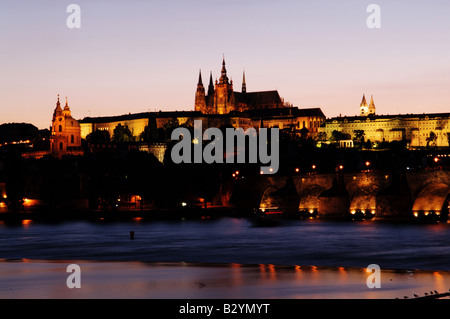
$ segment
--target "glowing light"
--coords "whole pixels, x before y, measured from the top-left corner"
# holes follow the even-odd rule
[[[370,166],[370,162],[368,160],[365,164],[366,166]]]
[[[362,212],[364,215],[365,211],[366,210],[361,210],[361,214]]]
[[[356,214],[356,212],[357,211],[353,210],[352,209],[351,214],[355,215],[353,214]]]
[[[425,212],[424,215],[427,216],[429,215],[429,212]]]
[[[439,160],[439,158],[435,157],[434,159],[434,163],[435,161],[437,163]]]
[[[301,169],[297,168],[294,170],[298,173],[300,170]]]
[[[187,204],[186,202],[182,202],[181,205],[182,206],[184,207],[188,205]]]
[[[340,169],[342,170],[344,167],[343,165],[340,165],[339,168]]]
[[[419,216],[418,212],[414,212],[414,217],[418,217]]]
[[[3,196],[4,199],[7,199],[7,195],[5,193]]]
[[[233,172],[232,177],[236,177],[236,173],[235,175]]]
[[[27,226],[33,221],[28,219],[23,219],[25,220],[22,220],[22,225]]]
[[[312,169],[316,169],[316,165],[312,165]]]
[[[143,221],[141,220],[144,218],[141,217],[136,217],[132,219],[137,222]]]
[[[374,215],[376,213],[375,210],[372,210],[371,213],[372,214]]]
[[[241,172],[237,171],[235,173],[236,175],[240,175],[238,174]]]
[[[269,171],[272,172],[273,172],[273,168],[270,168]]]
[[[311,209],[309,211],[311,214],[315,212],[313,211],[315,210]]]

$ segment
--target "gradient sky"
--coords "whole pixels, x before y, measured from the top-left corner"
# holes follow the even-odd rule
[[[301,108],[320,107],[327,117],[358,114],[363,92],[369,98],[373,93],[378,114],[438,112],[450,112],[450,0],[397,0],[381,1],[343,0],[292,1],[242,0],[94,0],[4,0],[0,4],[0,123],[25,122],[44,128],[50,127],[57,94],[68,96],[73,116],[78,119],[90,116],[106,116],[160,110],[193,110],[198,73],[202,69],[204,85],[208,84],[210,70],[214,78],[219,77],[223,53],[226,59],[228,74],[234,81],[235,90],[240,90],[243,69],[246,73],[247,91],[277,90],[284,99]],[[365,10],[371,2],[381,6],[381,29],[369,29],[365,23],[369,15]],[[66,7],[73,2],[81,7],[81,29],[68,29]]]

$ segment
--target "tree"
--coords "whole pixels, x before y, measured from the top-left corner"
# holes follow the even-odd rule
[[[433,132],[431,131],[429,135],[426,139],[427,143],[427,147],[431,146],[430,145],[430,144],[434,146],[435,146],[437,138],[437,135]]]
[[[365,133],[364,130],[354,130],[355,137],[353,139],[354,143],[360,147],[362,149],[363,146]]]
[[[104,130],[98,130],[98,129],[86,136],[86,139],[89,144],[94,144],[92,145],[101,144],[108,144],[110,141],[111,140],[109,132]]]
[[[325,132],[319,132],[316,137],[317,141],[321,141],[325,142],[327,139],[327,133]]]
[[[118,124],[114,130],[113,134],[112,141],[116,143],[123,143],[132,142],[134,139],[132,134],[127,125],[123,126],[120,124]]]

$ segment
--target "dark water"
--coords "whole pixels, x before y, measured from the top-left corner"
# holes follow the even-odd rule
[[[45,224],[32,221],[23,225],[0,225],[0,258],[13,259],[20,258],[54,260],[103,260],[177,262],[238,263],[247,264],[304,265],[340,267],[366,267],[370,264],[378,264],[381,268],[388,269],[450,270],[450,224],[429,225],[395,224],[375,222],[340,222],[316,220],[293,221],[282,226],[272,227],[255,227],[248,219],[223,218],[215,220],[163,222],[132,221],[116,223],[73,221],[57,224]],[[130,240],[130,231],[135,231],[135,240]]]

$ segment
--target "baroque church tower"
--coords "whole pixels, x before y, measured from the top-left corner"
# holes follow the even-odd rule
[[[81,130],[79,122],[72,117],[70,108],[68,104],[67,97],[64,108],[61,108],[60,100],[58,95],[56,106],[53,115],[51,133],[51,152],[58,157],[68,154],[79,153],[81,146]]]

